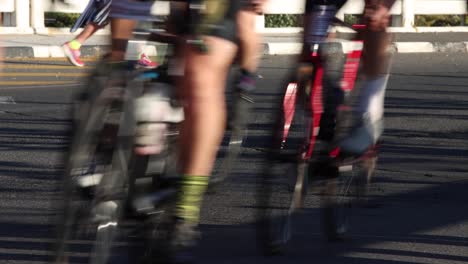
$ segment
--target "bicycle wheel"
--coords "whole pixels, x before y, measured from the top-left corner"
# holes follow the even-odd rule
[[[68,262],[67,245],[68,241],[76,236],[78,232],[75,226],[81,217],[85,217],[87,208],[89,208],[92,198],[92,190],[87,187],[96,186],[94,180],[98,181],[99,176],[95,177],[93,168],[97,147],[99,144],[99,135],[103,127],[103,119],[105,115],[105,107],[99,106],[90,100],[91,94],[84,92],[78,98],[75,102],[75,107],[73,110],[73,135],[68,156],[65,161],[66,165],[63,182],[63,204],[61,205],[63,214],[58,221],[57,232],[57,240],[55,260],[58,263],[64,263]],[[95,87],[95,79],[91,76],[90,89]],[[84,183],[80,187],[80,179]]]
[[[266,254],[275,254],[282,253],[291,237],[294,213],[301,207],[307,188],[307,178],[305,174],[307,163],[303,158],[304,151],[310,134],[309,130],[311,122],[309,106],[305,93],[310,83],[310,75],[302,75],[297,78],[295,73],[289,80],[285,94],[282,101],[282,106],[275,123],[272,138],[272,145],[267,153],[268,157],[258,186],[258,202],[261,209],[258,230],[259,241]]]
[[[145,241],[140,254],[136,253],[132,259],[139,259],[145,263],[151,263],[156,260],[162,262],[169,259],[169,243],[172,229],[175,222],[174,213],[179,175],[178,170],[178,152],[179,126],[183,119],[182,108],[175,103],[168,106],[168,102],[174,99],[174,95],[170,91],[171,85],[160,83],[151,83],[147,88],[143,97],[143,101],[137,101],[137,108],[154,110],[159,113],[155,119],[149,118],[152,114],[147,112],[144,116],[150,119],[137,118],[139,123],[144,126],[151,124],[164,124],[165,130],[159,130],[160,136],[152,137],[146,137],[146,140],[139,139],[135,140],[135,152],[131,165],[129,204],[132,211],[138,218],[143,231],[140,235],[141,241]],[[141,154],[140,150],[147,148],[151,149],[152,146],[160,146],[150,154]],[[153,136],[159,132],[152,131]],[[139,134],[135,135],[147,135],[147,133]]]
[[[125,88],[106,87],[107,80],[112,78],[101,74],[99,67],[88,83],[88,90],[81,94],[74,113],[74,133],[69,154],[67,158],[64,179],[64,192],[63,215],[58,227],[58,235],[55,262],[60,263],[68,262],[69,255],[67,242],[71,239],[83,236],[91,239],[90,263],[106,263],[109,258],[112,242],[116,238],[118,221],[122,211],[123,204],[122,200],[125,196],[127,172],[129,153],[131,125],[125,126],[121,124],[131,124],[132,120],[130,109],[132,105],[124,101],[122,95],[126,94]]]
[[[165,263],[170,260],[170,249],[169,244],[171,237],[171,233],[175,223],[174,213],[177,190],[177,182],[178,178],[173,174],[173,164],[176,163],[175,149],[175,145],[169,144],[167,151],[164,152],[161,157],[152,157],[135,155],[136,160],[132,166],[135,170],[131,178],[133,183],[131,188],[129,200],[131,209],[136,215],[141,231],[138,235],[138,240],[143,242],[139,249],[133,252],[131,259],[143,263],[161,262]],[[146,183],[141,182],[146,177]],[[157,164],[150,165],[152,162]],[[140,183],[136,183],[139,179]]]
[[[370,184],[370,180],[374,172],[376,163],[376,156],[375,155],[364,156],[348,163],[341,164],[337,166],[334,172],[329,171],[328,179],[325,184],[322,199],[322,224],[325,237],[330,241],[342,241],[348,237],[352,219],[353,211],[356,207],[367,202],[367,197],[369,193]],[[329,175],[333,173],[337,175]]]

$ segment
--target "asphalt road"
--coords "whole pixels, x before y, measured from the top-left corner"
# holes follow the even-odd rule
[[[256,210],[254,199],[255,182],[261,166],[262,152],[257,150],[265,146],[265,136],[271,127],[275,99],[279,96],[279,84],[291,64],[291,57],[273,56],[264,58],[259,72],[263,77],[255,96],[257,102],[250,118],[249,128],[250,133],[244,145],[244,151],[231,176],[221,187],[222,191],[211,195],[205,200],[202,216],[203,238],[197,254],[199,263],[366,263],[388,264],[431,263],[468,263],[468,159],[468,144],[466,140],[468,129],[468,61],[465,54],[403,54],[395,57],[386,100],[385,132],[371,199],[375,206],[357,210],[353,219],[352,239],[342,243],[327,243],[321,234],[317,198],[313,189],[306,202],[306,208],[298,217],[291,245],[284,256],[263,257],[256,246],[253,223]],[[62,167],[62,159],[67,147],[70,120],[68,114],[71,96],[84,84],[84,77],[92,68],[92,61],[89,67],[79,69],[69,66],[65,60],[7,60],[0,78],[0,263],[43,263],[47,261],[53,236],[50,230],[50,218],[59,213],[54,205]]]

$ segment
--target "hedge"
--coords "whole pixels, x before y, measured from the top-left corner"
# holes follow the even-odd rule
[[[462,16],[452,15],[419,15],[415,17],[415,26],[427,26],[431,27],[450,26],[460,26],[462,21]],[[265,14],[265,27],[269,28],[282,27],[300,27],[302,24],[302,15],[280,14]],[[45,12],[45,21],[46,27],[71,27],[79,16],[81,14],[69,13]],[[345,22],[353,24],[359,20],[359,16],[353,15],[345,15]],[[468,17],[465,17],[465,24],[468,24]]]
[[[419,15],[415,17],[415,26],[439,27],[448,26],[460,26],[462,21],[462,16],[454,15]],[[290,27],[300,27],[302,23],[302,15],[278,14],[265,14],[265,28]],[[345,22],[352,24],[358,22],[360,16],[354,15],[345,15]],[[468,17],[465,17],[465,24],[468,24]]]
[[[79,13],[69,13],[49,12],[45,12],[44,16],[45,18],[45,26],[48,27],[69,27],[73,26],[73,25],[80,15]]]
[[[455,26],[460,26],[462,21],[462,17],[461,16],[453,15],[417,15],[415,19],[415,26],[423,26],[434,27]]]
[[[267,28],[288,27],[300,27],[302,23],[302,15],[279,14],[265,14],[265,27]]]

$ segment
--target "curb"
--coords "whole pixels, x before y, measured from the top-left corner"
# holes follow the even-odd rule
[[[389,49],[395,53],[468,53],[468,42],[447,42],[443,43],[435,42],[393,42]],[[43,45],[37,46],[13,47],[4,47],[4,58],[58,58],[65,57],[61,46],[53,45],[49,46]],[[263,55],[290,55],[299,54],[301,50],[302,44],[297,42],[281,42],[277,43],[263,43]],[[156,56],[165,50],[167,46],[166,44],[149,44],[145,41],[130,41],[128,50],[133,52],[127,53],[127,59],[135,59],[142,50],[149,56]],[[91,45],[82,47],[81,52],[83,57],[98,57],[108,52],[110,45]]]
[[[433,42],[393,42],[388,49],[394,53],[468,53],[468,42],[451,42],[445,43]],[[291,42],[289,43],[267,43],[263,44],[263,55],[290,55],[299,54],[301,50],[302,44],[298,43]]]
[[[61,58],[65,57],[64,52],[62,47],[57,45],[37,45],[33,46],[13,47],[3,47],[3,54],[4,58]],[[139,54],[143,51],[147,56],[156,56],[159,54],[163,53],[167,46],[166,44],[149,44],[145,41],[130,41],[128,47],[127,59],[137,59]],[[110,49],[110,45],[86,45],[81,47],[81,57],[99,57],[107,53]]]

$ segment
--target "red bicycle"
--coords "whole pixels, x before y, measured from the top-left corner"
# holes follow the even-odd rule
[[[308,202],[307,206],[315,206],[314,199],[305,201],[309,179],[324,179],[319,192],[321,199],[323,231],[329,240],[342,239],[346,233],[352,206],[356,198],[363,196],[366,192],[370,178],[374,170],[377,156],[377,149],[374,145],[363,155],[351,158],[341,151],[337,143],[350,129],[352,123],[352,103],[356,93],[355,85],[360,66],[363,42],[359,33],[366,27],[362,25],[349,25],[333,17],[337,7],[329,5],[318,5],[314,10],[317,17],[310,19],[308,23],[314,23],[315,28],[308,28],[316,36],[326,36],[330,23],[351,28],[357,33],[353,40],[343,42],[335,41],[310,41],[305,37],[305,49],[308,53],[299,65],[289,77],[272,137],[272,145],[268,152],[268,159],[259,184],[258,198],[259,204],[262,209],[258,228],[262,245],[266,247],[267,253],[277,253],[282,251],[291,237],[294,213]],[[325,33],[317,33],[317,23]]]

